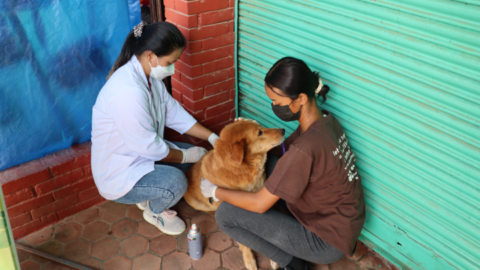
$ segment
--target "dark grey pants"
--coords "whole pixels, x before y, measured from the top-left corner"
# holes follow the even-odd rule
[[[276,210],[271,209],[262,214],[251,212],[234,206],[223,201],[219,206],[216,212],[216,220],[219,228],[236,241],[266,256],[277,263],[280,267],[284,267],[292,260],[293,256],[315,263],[322,264],[328,264],[336,261],[344,257],[343,253],[307,229],[294,217]],[[272,172],[278,158],[273,158],[269,156],[266,166],[267,176]]]

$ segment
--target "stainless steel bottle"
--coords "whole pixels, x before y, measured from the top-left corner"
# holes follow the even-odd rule
[[[193,224],[187,235],[189,250],[190,257],[195,260],[196,260],[200,259],[203,255],[203,250],[201,229],[196,226],[196,224]]]

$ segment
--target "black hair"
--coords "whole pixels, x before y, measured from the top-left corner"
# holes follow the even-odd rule
[[[295,99],[302,93],[306,94],[310,100],[310,98],[315,98],[315,90],[319,87],[320,81],[320,76],[318,72],[313,72],[304,61],[293,57],[284,57],[276,62],[269,70],[265,78],[265,82],[268,87],[278,95]],[[322,96],[324,103],[326,100],[326,95],[329,91],[329,86],[324,84],[319,92],[317,96]],[[280,89],[283,93],[278,93],[273,90],[273,87]]]
[[[107,79],[118,69],[127,63],[133,55],[139,55],[148,50],[152,51],[155,55],[160,57],[171,54],[176,48],[184,48],[186,45],[186,39],[177,27],[170,23],[161,21],[144,26],[140,37],[136,38],[134,34],[134,30],[131,30],[127,36],[121,51],[108,75]]]
[[[150,7],[146,5],[142,5],[141,8],[141,15],[142,21],[144,21],[148,24],[152,23],[151,22],[151,14]]]

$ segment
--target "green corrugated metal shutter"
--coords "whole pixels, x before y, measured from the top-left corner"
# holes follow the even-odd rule
[[[479,269],[480,261],[480,45],[480,1],[429,1],[425,0],[381,1],[332,0],[328,1],[240,0],[238,4],[238,68],[239,116],[256,119],[267,127],[286,127],[291,133],[298,123],[283,123],[272,114],[269,100],[264,93],[264,76],[274,62],[285,55],[304,59],[311,68],[320,72],[325,81],[331,88],[327,102],[321,106],[333,113],[343,125],[356,156],[367,199],[367,220],[360,239],[395,264],[406,269]]]

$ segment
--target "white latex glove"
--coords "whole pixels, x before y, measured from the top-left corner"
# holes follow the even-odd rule
[[[204,197],[209,198],[213,198],[215,202],[217,202],[220,200],[216,198],[215,193],[218,186],[217,186],[213,184],[209,181],[207,179],[201,178],[201,182],[200,187],[202,193]]]
[[[211,145],[214,146],[215,142],[219,139],[219,136],[214,133],[213,133],[209,136],[208,140]]]
[[[181,163],[195,163],[199,161],[203,155],[207,153],[207,151],[205,148],[201,147],[193,147],[186,150],[181,150],[183,153],[183,159]]]

